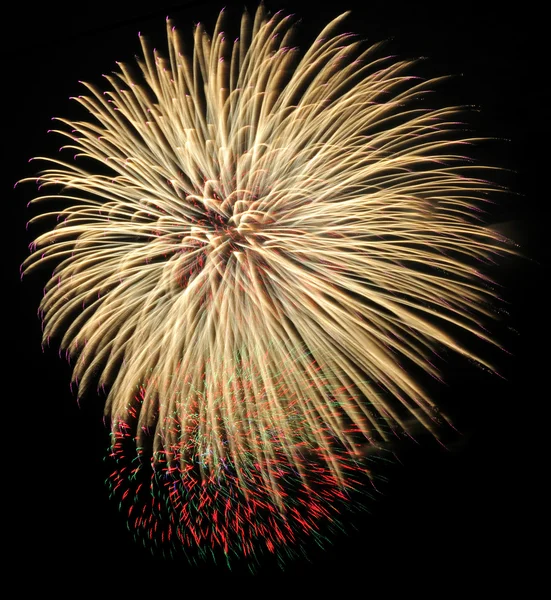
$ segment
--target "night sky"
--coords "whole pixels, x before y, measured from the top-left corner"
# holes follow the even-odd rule
[[[492,211],[491,220],[520,243],[526,258],[508,258],[492,273],[502,284],[508,315],[495,324],[495,336],[509,353],[487,349],[502,377],[491,375],[452,354],[444,354],[441,366],[447,385],[434,388],[435,397],[455,415],[460,431],[445,450],[422,436],[417,444],[405,444],[399,455],[401,464],[385,467],[390,480],[366,514],[353,519],[357,531],[341,537],[325,552],[312,550],[312,562],[300,561],[289,566],[285,573],[320,582],[339,577],[366,590],[393,589],[404,582],[441,590],[455,581],[481,581],[490,588],[509,585],[520,573],[530,581],[531,536],[538,537],[537,481],[544,473],[538,465],[538,425],[542,420],[548,349],[543,340],[548,323],[543,285],[548,197],[542,154],[548,152],[550,98],[545,92],[543,19],[524,2],[509,11],[483,2],[446,3],[442,6],[414,3],[349,2],[326,5],[303,1],[269,2],[270,10],[287,9],[303,18],[301,41],[307,42],[332,18],[349,7],[353,10],[347,26],[372,43],[387,39],[386,52],[404,58],[427,57],[415,72],[423,76],[456,75],[437,90],[432,103],[470,104],[481,109],[468,117],[479,135],[493,139],[475,150],[481,160],[509,169],[496,177],[511,190]],[[21,5],[13,16],[4,18],[4,102],[5,159],[3,200],[10,213],[5,223],[10,306],[3,315],[11,341],[4,349],[8,356],[5,428],[11,432],[6,474],[9,508],[3,519],[18,532],[11,545],[14,562],[35,569],[52,568],[50,582],[55,583],[59,565],[79,567],[92,573],[128,565],[186,576],[219,574],[215,568],[194,569],[185,563],[165,564],[135,545],[105,487],[106,467],[102,460],[109,439],[102,422],[102,399],[87,398],[80,408],[69,388],[71,368],[58,356],[55,343],[43,352],[37,308],[49,272],[43,271],[20,281],[19,267],[38,228],[26,231],[24,223],[36,213],[25,207],[35,191],[32,183],[12,189],[17,180],[35,174],[38,166],[28,162],[31,157],[56,153],[62,139],[47,133],[53,116],[80,117],[84,115],[68,97],[82,93],[78,79],[103,85],[101,74],[116,69],[115,61],[131,62],[140,51],[137,32],[146,33],[157,47],[164,49],[165,16],[172,16],[184,34],[191,34],[193,22],[204,21],[210,31],[221,8],[226,6],[239,16],[243,4],[236,2],[101,2],[72,4],[67,12],[59,1],[37,11]],[[278,571],[269,565],[259,573],[272,575]]]

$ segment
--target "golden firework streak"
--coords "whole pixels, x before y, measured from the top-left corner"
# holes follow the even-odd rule
[[[481,324],[490,290],[476,267],[503,247],[499,236],[478,223],[476,210],[493,186],[476,177],[457,149],[474,140],[457,137],[457,109],[419,109],[417,99],[437,82],[416,80],[405,74],[411,63],[377,58],[377,45],[365,50],[353,35],[335,33],[345,14],[331,22],[302,56],[290,45],[291,19],[279,13],[270,18],[261,6],[253,19],[243,14],[240,37],[232,44],[223,32],[221,15],[211,39],[200,24],[195,29],[193,56],[188,57],[172,24],[168,21],[169,61],[163,59],[143,42],[142,77],[134,77],[125,65],[108,77],[107,93],[85,83],[89,94],[76,99],[94,119],[76,122],[59,119],[78,161],[44,158],[51,166],[35,179],[43,190],[62,187],[61,193],[43,194],[33,202],[66,201],[66,208],[32,218],[57,217],[56,227],[36,238],[34,252],[24,264],[25,273],[53,260],[57,265],[43,297],[44,339],[64,331],[62,347],[77,358],[73,373],[82,395],[92,383],[109,386],[106,411],[114,423],[125,421],[138,393],[143,394],[136,433],[139,445],[146,430],[156,427],[154,452],[163,451],[178,469],[197,462],[205,478],[224,465],[232,465],[246,490],[246,471],[257,468],[276,503],[281,504],[273,471],[282,455],[306,478],[303,456],[312,452],[322,457],[338,483],[344,478],[335,448],[357,457],[365,446],[385,441],[393,428],[408,429],[412,419],[435,433],[433,403],[403,366],[404,360],[436,376],[430,360],[433,348],[444,345],[484,363],[446,333],[456,326],[490,342]]]

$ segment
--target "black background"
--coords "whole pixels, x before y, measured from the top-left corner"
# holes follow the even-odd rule
[[[495,210],[492,219],[519,242],[526,259],[505,259],[495,274],[502,283],[509,316],[496,325],[496,334],[510,353],[490,351],[502,376],[491,375],[447,354],[442,366],[447,385],[435,389],[437,396],[457,417],[461,434],[444,449],[427,440],[403,446],[399,464],[389,468],[390,481],[367,515],[355,520],[358,531],[338,539],[327,552],[312,552],[312,562],[298,561],[277,577],[300,576],[305,583],[338,580],[364,591],[387,589],[392,598],[399,585],[443,591],[465,582],[505,591],[516,582],[528,587],[538,573],[534,549],[541,534],[539,482],[543,477],[538,451],[545,400],[547,316],[543,284],[548,200],[544,160],[549,145],[549,97],[545,91],[543,16],[527,2],[511,8],[479,2],[454,4],[354,2],[339,5],[270,1],[268,8],[290,10],[303,18],[302,38],[306,44],[340,10],[353,9],[347,26],[371,42],[388,40],[387,51],[405,58],[428,57],[419,67],[420,75],[457,75],[439,90],[435,102],[469,103],[481,110],[470,116],[480,135],[496,138],[479,150],[483,159],[511,170],[498,176],[512,191]],[[8,291],[5,324],[11,343],[6,344],[4,429],[9,430],[6,469],[6,524],[15,535],[9,545],[15,565],[49,573],[49,585],[59,585],[69,569],[81,568],[91,583],[98,572],[148,573],[148,580],[163,572],[173,578],[228,577],[225,571],[157,560],[134,544],[114,503],[108,501],[102,459],[108,440],[102,421],[101,401],[88,400],[79,408],[69,388],[70,369],[53,347],[42,352],[40,326],[36,312],[47,273],[19,280],[19,267],[37,230],[26,231],[25,223],[34,213],[25,207],[35,190],[32,184],[12,188],[17,180],[35,174],[36,166],[27,162],[33,156],[54,154],[62,140],[46,133],[54,116],[75,116],[75,105],[68,97],[82,93],[78,79],[101,84],[101,74],[115,69],[115,61],[131,62],[140,51],[138,30],[164,49],[164,16],[174,17],[182,33],[191,34],[193,23],[203,20],[210,29],[223,5],[240,15],[241,3],[101,2],[92,3],[54,3],[38,8],[21,5],[5,20],[4,85],[5,179],[3,201],[10,214],[5,221]],[[279,572],[268,566],[258,574],[272,576]]]

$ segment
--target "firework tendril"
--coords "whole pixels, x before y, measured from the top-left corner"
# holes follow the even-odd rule
[[[187,55],[172,23],[168,21],[168,60],[149,48],[142,36],[143,58],[136,73],[122,63],[107,79],[107,92],[86,83],[87,93],[75,99],[90,115],[87,121],[58,120],[74,160],[44,159],[49,167],[35,178],[41,193],[33,202],[64,204],[31,220],[55,218],[55,227],[37,237],[23,269],[26,274],[47,263],[56,265],[40,306],[46,340],[60,335],[62,347],[72,359],[79,397],[95,387],[107,390],[106,413],[111,424],[114,469],[109,482],[128,512],[130,525],[145,539],[160,536],[162,542],[241,556],[294,544],[305,535],[320,536],[317,522],[335,518],[336,505],[368,470],[365,456],[399,432],[420,426],[436,436],[444,417],[404,364],[438,378],[433,356],[443,346],[486,364],[452,333],[458,331],[492,342],[483,325],[489,315],[492,289],[480,268],[504,247],[500,237],[480,221],[481,207],[495,187],[477,175],[462,153],[474,139],[465,137],[458,126],[458,108],[429,109],[418,100],[438,82],[411,77],[410,62],[381,57],[378,45],[366,48],[354,35],[338,32],[345,14],[332,21],[302,54],[292,45],[293,19],[280,13],[270,16],[261,6],[253,17],[243,13],[239,37],[233,42],[223,31],[223,13],[211,37],[197,24],[192,55]],[[150,478],[139,484],[139,473],[149,469]]]

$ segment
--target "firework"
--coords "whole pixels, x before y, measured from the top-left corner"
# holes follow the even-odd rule
[[[454,338],[455,329],[491,341],[483,327],[491,291],[478,268],[502,248],[502,240],[479,222],[480,207],[493,186],[474,175],[461,150],[473,141],[459,135],[456,108],[432,109],[419,105],[419,97],[436,83],[410,77],[410,63],[382,58],[376,45],[367,49],[352,35],[338,32],[345,14],[331,22],[303,54],[291,45],[292,19],[280,13],[270,17],[262,6],[252,18],[245,12],[237,41],[225,35],[221,15],[211,38],[199,24],[195,29],[192,56],[187,55],[172,22],[168,21],[168,60],[142,42],[144,58],[137,73],[120,63],[105,92],[92,85],[76,101],[90,114],[87,121],[58,120],[74,160],[45,159],[49,167],[34,179],[42,191],[33,202],[64,201],[64,207],[31,219],[56,218],[55,227],[36,238],[23,270],[27,273],[48,262],[56,264],[41,304],[45,341],[61,335],[61,346],[74,361],[74,379],[80,396],[92,387],[107,389],[106,415],[110,418],[115,462],[123,461],[130,440],[137,463],[117,468],[110,479],[114,492],[122,486],[133,526],[151,536],[161,506],[153,487],[162,488],[169,517],[163,535],[187,546],[228,548],[228,538],[239,539],[236,554],[249,555],[260,542],[269,549],[315,531],[317,519],[331,519],[332,504],[354,486],[357,474],[367,471],[365,456],[397,432],[420,426],[436,435],[443,416],[404,364],[439,377],[431,358],[438,347],[447,347],[485,364]],[[132,485],[145,464],[152,469],[154,483]]]

